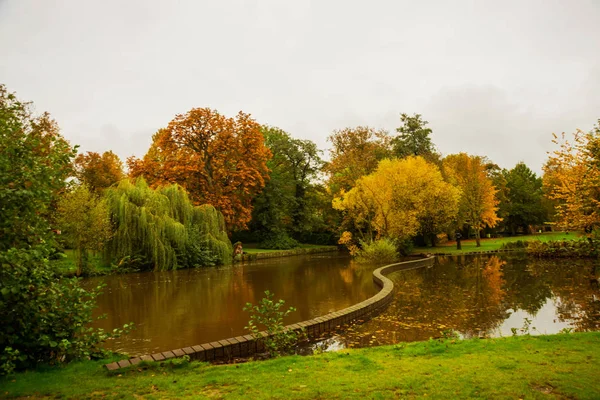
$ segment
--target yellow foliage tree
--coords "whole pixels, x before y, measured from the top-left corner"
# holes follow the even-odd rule
[[[371,127],[362,126],[334,131],[327,140],[333,144],[330,153],[331,162],[326,163],[323,169],[328,176],[328,185],[335,196],[342,191],[347,191],[351,189],[359,178],[372,172],[376,169],[379,161],[391,155],[391,138],[386,131],[381,130],[377,131]]]
[[[460,190],[445,182],[439,169],[421,157],[410,156],[404,159],[385,159],[380,162],[375,172],[359,179],[351,190],[334,199],[333,207],[344,212],[354,221],[356,227],[368,241],[381,237],[387,237],[400,240],[404,240],[419,233],[438,233],[456,217],[460,195]]]
[[[465,153],[460,153],[447,156],[444,158],[443,163],[444,172],[449,182],[462,190],[462,194],[459,205],[458,222],[459,226],[466,224],[472,228],[475,232],[477,247],[480,247],[480,231],[486,226],[493,227],[502,219],[497,216],[498,204],[499,203],[496,197],[497,190],[488,176],[486,172],[486,164],[484,158],[477,156],[471,156]]]
[[[573,141],[569,142],[563,133],[560,138],[555,134],[552,142],[558,145],[559,149],[551,153],[547,162],[544,167],[544,189],[550,199],[555,201],[558,226],[564,229],[589,231],[600,226],[600,119],[598,126],[591,132],[587,133],[579,130],[573,134]]]

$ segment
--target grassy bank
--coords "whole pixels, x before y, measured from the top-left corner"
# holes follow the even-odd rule
[[[511,242],[522,241],[529,241],[538,240],[544,242],[555,240],[571,240],[579,238],[580,234],[573,232],[569,233],[561,232],[546,232],[548,233],[495,238],[481,238],[481,247],[476,247],[476,241],[473,239],[465,240],[461,240],[462,250],[456,250],[456,241],[450,241],[444,244],[439,245],[435,247],[415,247],[412,253],[440,253],[459,254],[480,251],[488,251],[497,250],[501,248],[503,244]]]
[[[372,348],[348,350],[309,357],[292,356],[262,362],[217,366],[194,362],[176,366],[172,364],[141,366],[111,375],[103,369],[101,362],[79,362],[61,368],[22,373],[0,379],[0,396],[11,397],[33,396],[39,398],[48,396],[70,398],[133,398],[141,395],[145,398],[301,398],[305,399],[326,398],[396,398],[400,397],[457,398],[562,398],[600,399],[600,383],[597,378],[600,367],[600,332],[543,336],[526,336],[495,339],[456,341],[431,341]]]
[[[263,249],[252,247],[252,245],[244,246],[244,251],[243,260],[253,260],[265,258],[285,257],[289,256],[298,255],[338,251],[337,246],[318,245],[306,244],[301,244],[299,247],[287,250]]]

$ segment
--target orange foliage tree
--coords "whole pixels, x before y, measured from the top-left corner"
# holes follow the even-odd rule
[[[379,161],[389,156],[391,149],[391,138],[385,130],[377,131],[371,127],[359,126],[355,128],[348,128],[334,131],[328,138],[333,147],[330,151],[330,157],[331,161],[324,166],[324,171],[328,176],[328,184],[333,194],[337,194],[341,191],[349,191],[355,184],[358,179],[373,172],[377,167]]]
[[[141,159],[132,157],[127,160],[130,176],[135,177],[143,175],[149,184],[154,187],[168,183],[177,183],[187,190],[194,204],[211,204],[223,214],[229,231],[245,229],[251,218],[252,198],[263,189],[269,172],[266,163],[272,155],[265,145],[260,125],[247,114],[241,112],[234,118],[228,118],[209,108],[195,108],[184,114],[179,114],[164,128],[157,131],[153,138],[153,143],[145,156]]]
[[[480,247],[480,231],[486,226],[493,227],[502,219],[497,216],[498,205],[498,201],[496,197],[497,190],[493,185],[492,181],[488,176],[486,172],[486,164],[484,158],[477,156],[471,156],[465,153],[451,154],[444,158],[443,163],[444,171],[448,181],[462,190],[462,195],[459,204],[459,209],[458,218],[459,226],[465,224],[471,227],[475,232],[477,247]]]
[[[573,134],[573,142],[566,140],[564,132],[560,138],[554,135],[553,143],[559,145],[559,149],[550,154],[549,159],[544,167],[544,188],[550,199],[555,201],[556,212],[559,226],[564,229],[581,230],[589,231],[600,226],[600,120],[598,126],[591,132],[587,133],[580,130]]]
[[[110,150],[101,155],[96,152],[88,152],[85,154],[79,154],[75,160],[75,165],[76,177],[90,189],[94,192],[100,192],[121,180],[125,177],[123,170],[123,164],[118,156]]]

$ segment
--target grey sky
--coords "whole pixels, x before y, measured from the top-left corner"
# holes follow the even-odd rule
[[[326,139],[332,130],[360,124],[395,131],[401,112],[420,112],[434,130],[433,141],[444,155],[461,151],[488,156],[502,167],[510,168],[521,159],[539,174],[551,144],[551,132],[590,130],[600,116],[600,0],[472,1],[184,1],[0,0],[0,81],[22,99],[34,101],[37,111],[49,111],[57,120],[65,137],[85,151],[113,150],[123,158],[132,155],[142,156],[150,145],[151,135],[175,116],[194,107],[212,107],[231,117],[242,109],[260,122],[280,127],[296,137],[313,139],[322,150],[328,147]]]

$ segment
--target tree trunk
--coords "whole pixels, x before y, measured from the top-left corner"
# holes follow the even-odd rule
[[[481,247],[480,238],[480,230],[476,229],[475,231],[476,247]]]

